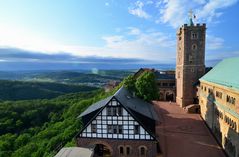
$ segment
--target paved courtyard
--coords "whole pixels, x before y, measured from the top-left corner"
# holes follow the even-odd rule
[[[211,134],[201,118],[199,114],[187,114],[184,110],[174,103],[156,101],[153,103],[161,121],[161,123],[157,125],[156,131],[157,133],[157,138],[159,139],[161,147],[163,153],[163,157],[225,157],[225,156],[221,148],[217,143],[213,136]]]

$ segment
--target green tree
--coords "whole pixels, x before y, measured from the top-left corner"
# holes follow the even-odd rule
[[[23,133],[25,134],[20,134],[15,141],[15,147],[18,148],[24,146],[26,144],[27,144],[28,141],[30,141],[31,135],[27,133]]]
[[[124,86],[125,87],[132,92],[134,92],[136,90],[135,83],[136,81],[134,77],[132,76],[134,75],[130,75],[126,78],[125,78],[123,82]]]
[[[159,95],[158,97],[158,90],[155,79],[155,74],[152,72],[144,72],[144,73],[140,75],[136,81],[135,85],[136,87],[136,94],[140,97],[144,99],[145,101],[149,101],[153,100],[158,99]]]

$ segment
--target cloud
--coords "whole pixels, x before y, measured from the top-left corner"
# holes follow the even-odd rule
[[[147,62],[147,61],[142,59],[126,58],[119,58],[107,57],[87,56],[86,57],[80,56],[74,56],[70,54],[66,53],[52,54],[45,54],[37,52],[23,50],[19,49],[9,48],[0,48],[0,57],[2,62],[29,62],[48,63],[77,63],[81,64],[82,63],[91,63],[98,64],[102,63],[107,64],[125,64],[143,62]]]
[[[219,9],[221,9],[229,7],[235,4],[238,0],[211,0],[209,1],[207,2],[209,3],[205,3],[205,5],[199,10],[198,11],[198,17],[207,21],[207,22],[211,22],[214,18],[220,17],[223,13],[222,12],[218,12]]]
[[[134,6],[128,9],[128,12],[131,14],[141,18],[148,19],[152,16],[150,15],[145,11],[143,10],[144,4],[144,3],[140,1],[136,1],[138,2],[135,2]]]
[[[209,1],[203,0],[192,0],[194,1],[188,0],[159,0],[155,5],[156,9],[157,7],[160,14],[160,16],[158,17],[154,17],[156,18],[155,22],[158,23],[167,23],[173,27],[176,28],[178,27],[187,21],[188,17],[188,12],[191,8],[192,9],[194,10],[197,16],[196,22],[204,22],[211,23],[223,14],[223,10],[222,10],[235,4],[238,0],[207,0]]]
[[[137,58],[143,58],[149,60],[160,62],[172,62],[175,58],[175,40],[173,36],[173,38],[167,34],[157,31],[152,30],[148,31],[148,30],[143,31],[138,28],[134,27],[128,27],[127,31],[125,32],[124,36],[106,36],[102,38],[106,41],[105,49],[110,50],[110,51],[123,56]],[[172,54],[171,57],[168,56],[168,54]]]
[[[87,70],[95,68],[100,69],[138,69],[142,67],[165,69],[171,69],[175,66],[171,64],[156,64],[151,61],[145,60],[146,59],[124,58],[102,57],[92,56],[82,57],[78,56],[74,56],[66,53],[56,54],[46,54],[35,52],[17,49],[5,48],[6,49],[0,48],[0,67],[1,71],[7,71],[11,70],[15,71],[24,70],[76,70],[84,69]]]
[[[25,50],[41,54],[47,54],[52,55],[61,53],[64,54],[69,54],[73,56],[85,57],[90,56],[112,57],[115,58],[117,57],[122,58],[133,58],[151,60],[158,60],[158,58],[162,61],[167,60],[165,62],[169,61],[165,55],[164,57],[164,53],[170,51],[170,53],[174,53],[175,39],[167,35],[160,32],[153,30],[147,33],[147,30],[143,31],[138,28],[134,27],[118,28],[120,31],[120,35],[107,35],[102,37],[103,42],[103,46],[93,46],[71,45],[66,45],[53,41],[49,38],[25,29],[20,27],[10,27],[6,25],[2,24],[0,27],[0,48],[16,48]],[[117,31],[116,34],[119,34]]]
[[[0,27],[0,48],[16,48],[40,54],[45,54],[49,55],[60,54],[60,53],[80,57],[94,56],[120,58],[132,58],[149,60],[153,60],[159,62],[171,62],[174,60],[166,55],[169,53],[174,54],[175,41],[174,36],[172,37],[167,34],[158,31],[152,30],[142,30],[136,27],[132,27],[120,28],[120,34],[121,35],[106,35],[102,37],[103,42],[103,46],[92,46],[70,45],[63,45],[65,44],[55,42],[48,38],[41,36],[41,34],[34,33],[30,30],[26,30],[23,28],[17,27],[15,28],[2,25]],[[119,34],[117,31],[116,34]]]
[[[104,40],[108,43],[117,43],[122,41],[123,40],[123,36],[115,35],[112,36],[102,37],[103,41]]]
[[[154,4],[154,2],[150,0],[146,1],[146,4]]]
[[[184,23],[185,19],[187,16],[185,15],[187,11],[187,8],[185,8],[185,0],[176,1],[174,0],[168,0],[166,1],[159,1],[156,5],[156,7],[159,9],[160,17],[154,22],[159,23],[167,23],[174,27],[175,28],[179,26],[183,23]]]
[[[215,50],[220,49],[222,48],[224,43],[224,39],[220,38],[221,37],[216,37],[212,35],[207,35],[206,38],[206,43],[207,41],[206,45],[206,49],[209,50]]]
[[[128,27],[129,31],[129,33],[127,34],[132,35],[139,35],[141,33],[140,29],[139,29],[135,27]]]
[[[200,4],[204,4],[208,1],[204,0],[193,0],[195,3]]]

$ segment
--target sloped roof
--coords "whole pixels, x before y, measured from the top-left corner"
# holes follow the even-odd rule
[[[239,91],[239,57],[234,57],[236,58],[231,58],[225,59],[217,64],[217,65],[200,79],[200,81],[206,81],[229,87]]]
[[[103,107],[114,97],[126,108],[130,109],[151,119],[156,120],[158,120],[158,117],[152,105],[136,97],[133,97],[130,93],[125,87],[121,87],[114,95],[109,97],[94,104],[93,104],[88,108],[80,115],[77,117],[81,117],[90,113]]]
[[[175,74],[168,74],[163,72],[157,71],[156,70],[155,75],[157,80],[166,80],[164,79],[169,80],[167,79],[171,80],[175,80]]]
[[[157,114],[155,112],[152,104],[150,104],[144,101],[143,100],[131,95],[130,93],[125,87],[121,87],[114,95],[119,102],[120,100],[120,102],[123,106],[143,115],[154,120],[158,120]]]
[[[160,71],[153,69],[145,68],[141,68],[134,74],[134,78],[135,76],[136,78],[140,76],[140,74],[142,74],[144,72],[153,72],[155,74],[156,80],[175,80],[175,73],[172,71]]]
[[[78,118],[88,114],[103,107],[110,101],[113,96],[110,96],[106,98],[93,104],[90,106],[83,112],[78,116]]]
[[[68,148],[63,148],[54,156],[57,157],[92,157],[94,153],[92,149],[85,148],[79,147],[66,147]]]

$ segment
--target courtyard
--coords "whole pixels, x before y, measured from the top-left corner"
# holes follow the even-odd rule
[[[202,119],[199,114],[188,114],[174,102],[170,102],[154,101],[153,103],[160,120],[157,125],[156,130],[156,135],[160,143],[162,153],[163,152],[162,156],[165,157],[226,157],[222,149],[218,144],[215,139],[210,132],[206,125]]]

